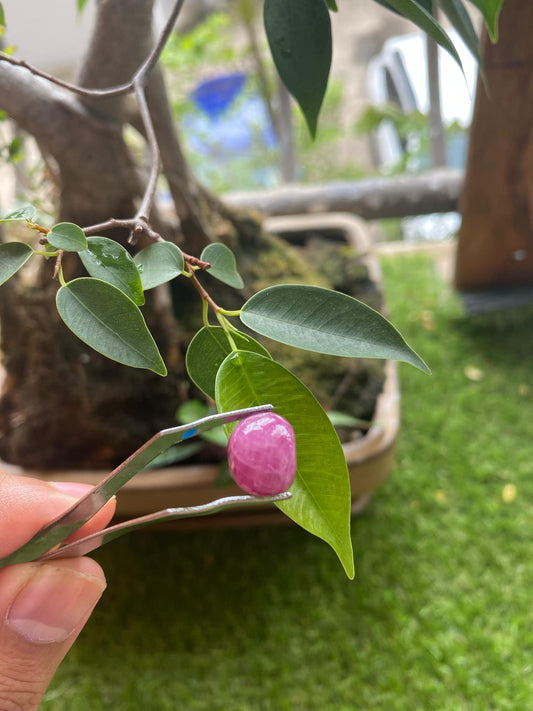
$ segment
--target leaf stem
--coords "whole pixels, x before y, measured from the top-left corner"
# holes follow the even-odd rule
[[[234,332],[238,334],[242,334],[241,333],[238,328],[235,327],[230,321],[226,321],[227,324],[229,329]]]
[[[202,299],[202,315],[204,326],[207,327],[209,326],[208,312],[209,308],[209,304],[207,300],[206,299]]]
[[[29,228],[38,232],[44,235],[47,235],[50,231],[50,229],[42,226],[37,223],[33,222],[31,219],[27,219],[26,222]]]
[[[203,313],[204,325],[208,327],[208,308],[211,307],[214,312],[228,339],[232,351],[237,351],[238,349],[232,336],[231,331],[236,330],[226,318],[225,315],[238,315],[241,311],[232,312],[222,309],[211,297],[199,281],[195,274],[191,265],[186,262],[186,268],[189,272],[190,279],[203,301]]]
[[[231,333],[232,328],[227,320],[220,311],[216,311],[216,316],[220,324],[224,331],[230,345],[232,351],[236,352],[238,349]]]
[[[54,275],[54,277],[57,276],[59,280],[61,286],[63,287],[67,286],[67,284],[64,278],[63,271],[62,267],[60,263],[58,265],[56,262],[56,267]],[[58,254],[58,258],[59,260],[59,256]]]
[[[207,302],[212,309],[217,314],[222,310],[211,297],[206,290],[199,281],[190,265],[186,262],[186,268],[188,269],[191,281],[198,292],[203,301]]]
[[[45,251],[33,250],[33,254],[38,256],[51,257],[57,257],[59,253],[59,249],[58,251],[49,252]]]

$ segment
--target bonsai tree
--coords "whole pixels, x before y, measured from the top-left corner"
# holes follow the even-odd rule
[[[5,377],[0,404],[0,458],[27,466],[112,466],[158,429],[168,426],[183,394],[183,373],[223,411],[270,402],[294,429],[298,464],[291,499],[277,504],[292,519],[333,546],[349,576],[354,576],[351,547],[349,479],[340,442],[323,409],[308,389],[248,333],[252,331],[293,347],[343,357],[397,358],[427,371],[423,361],[380,314],[350,297],[324,288],[295,284],[272,286],[254,293],[239,275],[234,250],[253,262],[262,245],[273,241],[249,215],[235,213],[198,183],[186,164],[157,61],[184,3],[177,0],[161,35],[152,43],[152,0],[99,0],[93,38],[75,83],[61,81],[7,53],[0,54],[0,109],[37,142],[58,192],[55,218],[48,220],[33,203],[13,210],[0,220],[8,229],[0,248],[0,316]],[[274,63],[284,84],[296,100],[314,137],[329,73],[332,49],[330,13],[337,10],[334,0],[264,0],[264,24]],[[431,9],[441,7],[477,56],[477,38],[462,0],[375,0],[417,23],[460,61],[454,47]],[[162,175],[166,181],[176,210],[171,219],[160,211],[155,192]],[[494,36],[501,0],[475,0]],[[146,149],[146,162],[125,138],[125,127],[133,127]],[[195,294],[198,312],[189,307],[189,295]],[[290,269],[292,257],[288,251],[281,257]],[[0,4],[0,25],[9,22]]]

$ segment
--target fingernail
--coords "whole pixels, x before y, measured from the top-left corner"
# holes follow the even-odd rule
[[[92,485],[86,484],[79,482],[74,482],[62,481],[58,482],[54,481],[50,481],[47,483],[62,493],[77,499],[81,498],[84,495],[94,488]]]
[[[102,595],[105,585],[103,580],[68,567],[56,567],[49,564],[35,566],[35,571],[26,584],[18,593],[8,612],[6,621],[10,628],[31,643],[42,644],[58,643],[67,639],[85,620]]]

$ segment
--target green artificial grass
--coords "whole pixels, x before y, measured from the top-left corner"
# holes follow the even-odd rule
[[[329,547],[295,527],[184,532],[140,532],[106,546],[95,555],[107,571],[109,588],[83,633],[60,669],[41,708],[56,711],[142,710],[261,711],[520,711],[533,708],[533,567],[532,544],[533,461],[531,439],[533,420],[533,309],[468,320],[427,257],[388,257],[384,263],[389,310],[394,323],[434,371],[430,377],[408,366],[400,365],[403,418],[395,472],[352,526],[356,558],[356,581],[349,582]]]

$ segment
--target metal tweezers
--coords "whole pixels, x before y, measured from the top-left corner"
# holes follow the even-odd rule
[[[94,516],[120,489],[157,456],[171,446],[220,425],[236,421],[257,413],[272,411],[273,405],[263,405],[209,416],[188,424],[163,430],[153,436],[116,468],[93,489],[78,500],[70,509],[42,528],[28,541],[9,555],[0,559],[0,568],[13,564],[57,558],[81,556],[127,533],[158,522],[209,514],[229,507],[261,504],[286,500],[292,495],[287,491],[277,495],[260,497],[245,495],[229,496],[201,505],[178,508],[170,508],[110,526],[100,531],[70,543],[63,543],[66,539]]]

